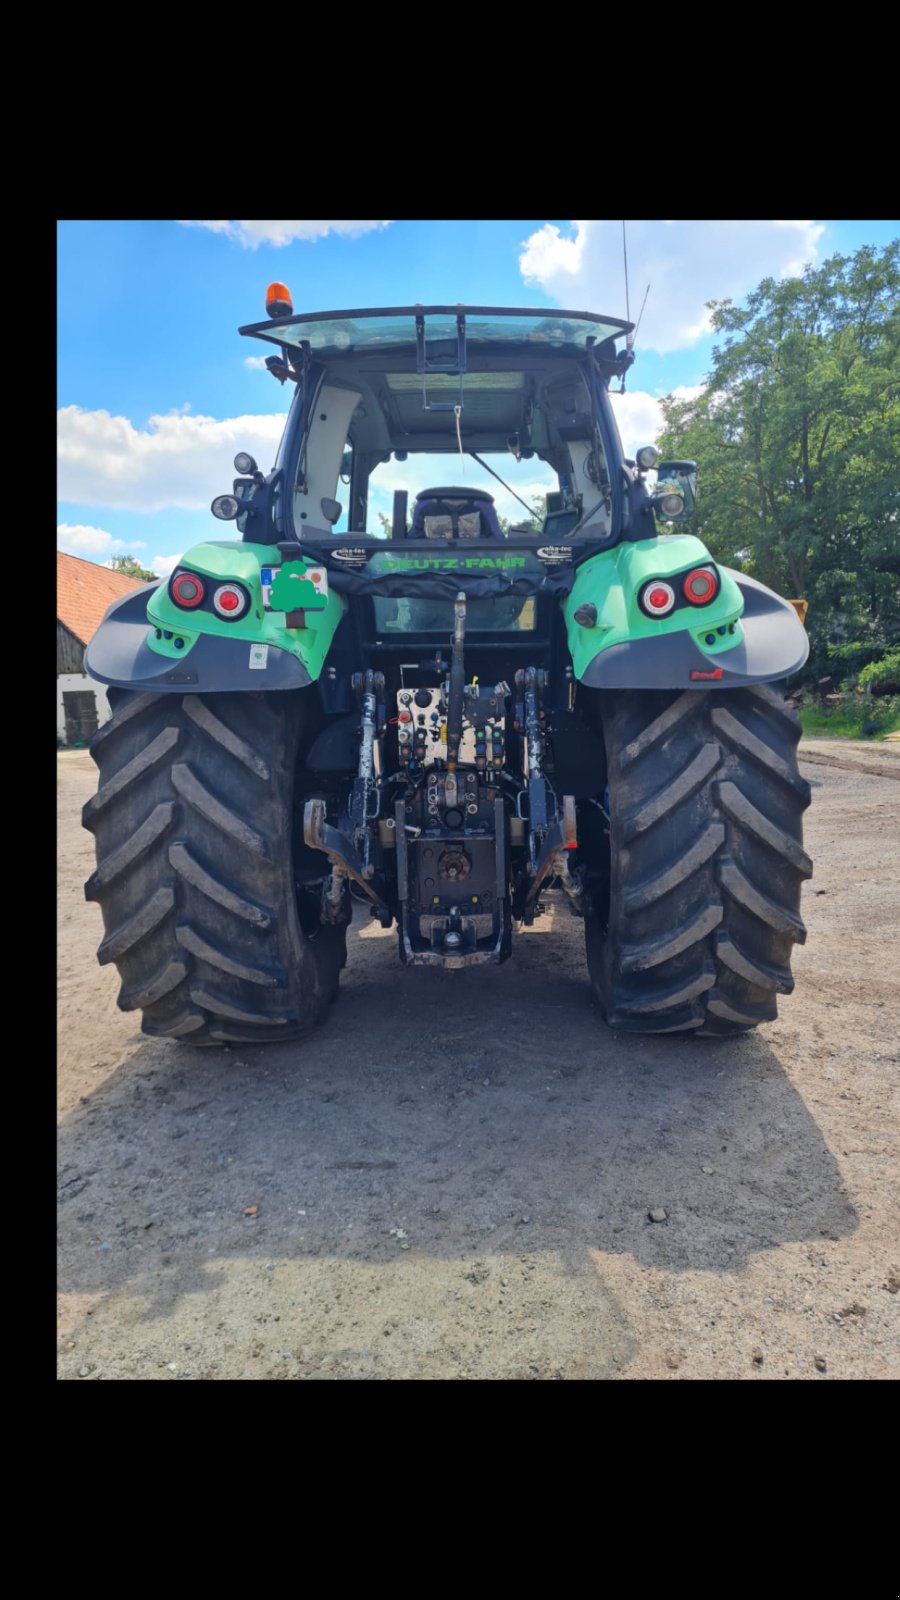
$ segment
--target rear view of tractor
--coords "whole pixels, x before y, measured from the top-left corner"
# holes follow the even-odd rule
[[[352,914],[395,928],[400,962],[455,971],[508,958],[516,936],[557,894],[584,923],[590,984],[610,1026],[647,1033],[735,1034],[776,1016],[776,995],[791,992],[791,946],[805,937],[798,900],[811,866],[801,844],[808,787],[796,769],[797,722],[776,686],[805,662],[808,641],[792,606],[747,576],[718,565],[698,538],[676,530],[695,502],[695,464],[659,461],[651,448],[624,459],[608,388],[631,364],[627,323],[588,313],[427,306],[295,315],[283,284],[271,286],[267,321],[240,330],[270,346],[269,371],[294,393],[276,466],[267,473],[239,454],[233,486],[212,508],[240,536],[190,548],[169,580],[114,604],[88,650],[88,671],[107,685],[115,713],[92,744],[101,779],[83,819],[96,838],[97,866],[85,892],[100,903],[106,928],[98,959],[118,965],[122,1008],[142,1011],[144,1032],[198,1044],[295,1038],[320,1022],[336,993]],[[512,528],[498,516],[496,479],[527,483],[553,474],[540,509]]]

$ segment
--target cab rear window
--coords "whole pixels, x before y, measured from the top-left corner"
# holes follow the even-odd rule
[[[373,596],[377,634],[413,634],[439,632],[451,635],[454,625],[453,600],[411,599],[387,599]],[[496,633],[511,632],[534,632],[536,625],[536,602],[533,596],[523,598],[518,595],[503,595],[495,597],[469,599],[467,610],[467,631]]]

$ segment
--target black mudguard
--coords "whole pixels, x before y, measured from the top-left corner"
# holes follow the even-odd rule
[[[612,645],[589,662],[582,681],[589,687],[607,689],[666,689],[681,687],[704,689],[728,688],[759,682],[773,682],[787,678],[804,666],[809,653],[809,639],[793,607],[759,582],[731,569],[724,568],[739,586],[744,597],[743,625],[744,639],[730,650],[704,653],[688,631]]]
[[[270,644],[266,670],[250,669],[248,641],[201,633],[183,662],[171,662],[149,648],[147,610],[150,589],[140,589],[113,603],[84,654],[85,671],[99,682],[116,687],[156,692],[199,693],[284,690],[306,687],[312,681],[300,661],[286,651]]]

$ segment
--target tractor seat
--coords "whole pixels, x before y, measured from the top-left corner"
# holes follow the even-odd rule
[[[503,538],[492,496],[483,490],[453,487],[432,488],[421,492],[416,499],[410,528],[407,537],[413,539],[444,539],[451,538],[466,540]]]

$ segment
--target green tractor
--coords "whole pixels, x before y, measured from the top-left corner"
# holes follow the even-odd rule
[[[100,787],[83,812],[98,858],[85,893],[101,905],[105,929],[98,960],[119,967],[121,1008],[143,1012],[143,1032],[196,1044],[279,1041],[305,1034],[323,1019],[336,993],[353,909],[396,929],[401,963],[457,970],[507,959],[516,926],[530,925],[555,893],[584,923],[590,984],[610,1027],[650,1034],[733,1035],[775,1018],[777,994],[791,992],[790,949],[806,937],[798,900],[811,866],[801,841],[809,788],[797,769],[798,723],[777,686],[807,659],[807,637],[792,605],[744,574],[719,566],[699,540],[675,526],[694,508],[695,464],[660,460],[650,447],[625,460],[608,388],[633,362],[628,323],[590,313],[430,305],[295,315],[284,285],[271,286],[267,319],[239,330],[273,349],[265,364],[294,393],[275,467],[267,474],[239,453],[233,489],[211,507],[242,536],[188,549],[169,579],[114,603],[87,651],[87,671],[108,686],[114,715],[93,740]],[[500,522],[483,452],[509,462],[508,476],[549,482],[544,505],[513,526]]]

